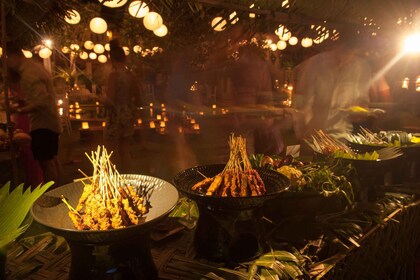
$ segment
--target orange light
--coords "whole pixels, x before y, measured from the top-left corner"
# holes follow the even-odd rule
[[[82,129],[89,129],[89,123],[87,122],[82,122]]]
[[[150,121],[149,126],[151,126],[149,127],[153,129],[156,128],[155,123],[152,121]]]

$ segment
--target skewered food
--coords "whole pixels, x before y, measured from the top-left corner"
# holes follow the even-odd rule
[[[264,195],[266,191],[265,186],[258,172],[254,169],[253,169],[246,152],[246,140],[240,136],[236,137],[232,134],[229,140],[230,154],[230,158],[222,172],[213,177],[206,178],[192,186],[192,190],[204,193],[208,196],[220,196],[224,197],[229,196],[236,197],[257,196]]]
[[[107,148],[98,146],[97,152],[92,152],[90,156],[86,154],[93,165],[93,176],[89,177],[85,175],[90,183],[84,183],[84,189],[75,209],[69,204],[65,197],[62,197],[63,202],[69,207],[69,215],[75,227],[79,230],[103,230],[123,228],[132,225],[136,225],[142,222],[144,215],[148,213],[149,203],[144,192],[138,192],[142,188],[137,189],[133,186],[124,181],[124,179],[118,172],[115,166],[109,160],[112,153],[108,155]]]

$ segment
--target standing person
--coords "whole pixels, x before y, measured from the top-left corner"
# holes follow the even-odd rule
[[[119,171],[125,173],[129,171],[131,156],[129,148],[130,140],[134,134],[134,125],[136,117],[136,106],[140,104],[140,90],[135,75],[130,71],[126,65],[126,56],[124,50],[119,44],[117,40],[110,40],[110,58],[112,65],[112,71],[109,75],[106,94],[104,101],[107,107],[107,121],[105,131],[105,141],[108,151],[113,151],[114,154],[111,160],[117,167]]]
[[[293,107],[297,109],[295,126],[296,136],[300,139],[309,136],[316,130],[323,130],[338,139],[345,137],[346,133],[352,132],[353,128],[353,122],[359,121],[359,116],[350,115],[347,109],[352,106],[359,106],[366,107],[369,101],[369,91],[371,75],[371,71],[368,62],[358,54],[360,50],[357,40],[356,35],[343,34],[332,50],[317,54],[302,63],[299,67],[299,76],[297,79],[293,103]]]
[[[29,127],[31,138],[31,147],[34,157],[39,163],[43,172],[44,182],[54,181],[56,186],[59,185],[60,173],[61,173],[60,164],[57,157],[59,144],[59,136],[61,132],[61,126],[55,102],[55,97],[52,80],[51,76],[41,64],[37,63],[32,59],[25,58],[19,46],[15,43],[9,43],[7,50],[7,62],[10,69],[18,73],[20,77],[19,83],[22,94],[22,99],[18,102],[11,105],[11,112],[19,114],[28,114],[29,118]]]

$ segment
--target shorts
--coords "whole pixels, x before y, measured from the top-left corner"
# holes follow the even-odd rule
[[[32,138],[31,145],[32,152],[35,160],[52,160],[58,153],[59,134],[52,131],[48,129],[37,129],[30,132]]]

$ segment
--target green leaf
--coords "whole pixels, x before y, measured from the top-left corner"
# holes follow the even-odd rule
[[[272,251],[274,252],[268,254],[272,254],[278,261],[284,261],[289,262],[300,263],[299,259],[293,254],[287,251]]]
[[[33,204],[54,182],[50,182],[43,185],[40,185],[32,191],[29,188],[23,191],[24,184],[21,184],[10,192],[10,183],[5,184],[0,190],[1,199],[0,210],[0,248],[16,239],[21,234],[26,230],[28,224],[21,226]]]
[[[261,276],[263,276],[265,280],[278,280],[279,278],[280,277],[271,270],[266,269],[262,269],[261,272]]]
[[[300,269],[299,267],[292,263],[283,263],[284,265],[284,270],[291,278],[292,279],[297,279],[298,277],[303,275],[303,273]]]

